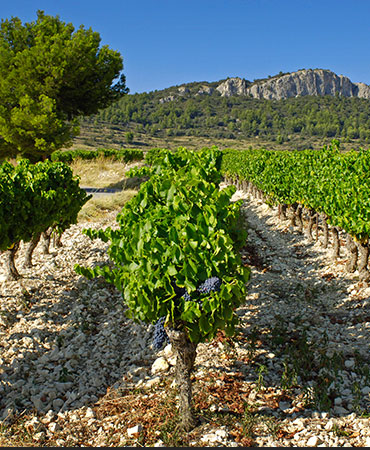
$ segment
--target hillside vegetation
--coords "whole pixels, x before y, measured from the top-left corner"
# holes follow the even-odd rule
[[[157,146],[168,147],[217,145],[221,147],[246,148],[250,145],[267,146],[274,149],[293,148],[301,149],[310,148],[318,148],[336,138],[341,140],[346,150],[355,147],[367,147],[370,141],[370,103],[368,99],[356,97],[346,97],[339,94],[318,96],[306,95],[276,100],[253,98],[249,95],[237,95],[223,96],[216,88],[219,83],[195,82],[158,91],[125,95],[118,101],[95,115],[81,120],[81,135],[73,141],[75,145],[88,147],[105,146],[119,147],[125,145],[125,137],[128,132],[134,133],[134,141],[128,145],[141,148]],[[244,80],[247,87],[252,84]]]

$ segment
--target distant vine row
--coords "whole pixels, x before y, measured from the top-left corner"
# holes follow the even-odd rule
[[[109,148],[105,149],[102,148],[95,150],[78,149],[74,150],[58,150],[52,153],[51,158],[52,161],[59,161],[69,163],[77,159],[88,160],[93,160],[102,157],[109,158],[126,163],[138,160],[142,160],[144,157],[144,152],[139,149],[113,149]]]
[[[271,205],[277,205],[279,217],[286,219],[289,212],[292,225],[303,231],[304,227],[303,218],[307,218],[306,229],[307,236],[312,239],[312,231],[315,225],[318,233],[320,223],[324,234],[323,245],[327,247],[330,233],[333,241],[334,256],[339,256],[340,252],[339,232],[344,232],[348,253],[347,270],[352,273],[357,269],[361,280],[370,280],[370,274],[368,268],[370,225],[370,154],[369,150],[352,151],[345,153],[340,152],[338,142],[334,140],[330,145],[318,150],[290,151],[247,150],[243,151],[228,149],[223,151],[222,171],[226,181],[247,192],[253,193]]]

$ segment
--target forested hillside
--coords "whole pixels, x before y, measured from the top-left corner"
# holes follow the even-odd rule
[[[88,119],[83,120],[81,130],[99,128],[105,127],[107,144],[116,131],[123,133],[130,131],[141,140],[151,137],[166,139],[179,136],[193,136],[214,139],[231,139],[236,141],[251,138],[256,138],[278,144],[302,140],[305,148],[310,148],[313,141],[337,138],[345,142],[367,147],[370,140],[370,101],[364,98],[333,96],[305,96],[280,100],[257,99],[241,95],[224,97],[215,89],[216,83],[191,83],[185,85],[169,88],[165,90],[124,96],[117,102]]]

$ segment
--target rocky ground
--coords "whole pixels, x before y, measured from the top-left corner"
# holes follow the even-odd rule
[[[276,210],[238,190],[233,199],[244,198],[243,211],[248,228],[248,239],[243,254],[244,263],[251,266],[252,273],[245,304],[238,309],[240,328],[237,336],[231,340],[220,333],[215,342],[199,345],[193,380],[195,408],[201,422],[192,433],[185,435],[177,429],[176,388],[173,381],[175,361],[169,346],[157,353],[151,347],[152,326],[135,323],[125,317],[121,295],[99,278],[91,281],[75,274],[74,263],[90,266],[107,262],[106,245],[99,240],[92,241],[81,233],[81,229],[99,224],[81,223],[73,226],[63,234],[61,249],[52,247],[49,256],[36,247],[33,269],[22,269],[23,247],[16,263],[23,277],[18,281],[5,281],[2,265],[0,299],[0,445],[65,446],[250,446],[263,447],[306,446],[311,447],[370,446],[370,373],[369,366],[370,318],[370,287],[358,279],[358,273],[347,274],[344,269],[347,254],[343,248],[339,259],[332,259],[332,248],[324,249],[319,240],[313,242],[278,218]],[[105,219],[105,225],[115,224],[114,214]]]

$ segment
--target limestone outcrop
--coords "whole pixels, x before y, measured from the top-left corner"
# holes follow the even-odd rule
[[[230,78],[225,81],[219,85],[219,86],[215,89],[221,93],[221,96],[229,97],[230,96],[239,95],[243,95],[247,94],[247,83],[245,79],[234,77],[235,78]]]
[[[199,84],[190,88],[187,85],[179,87],[176,91],[171,92],[159,100],[160,103],[165,103],[173,101],[183,96],[213,95],[217,93],[223,97],[240,96],[249,96],[253,98],[260,99],[279,100],[293,97],[308,96],[322,96],[326,95],[346,97],[354,97],[370,99],[370,86],[363,83],[354,83],[347,77],[342,75],[338,75],[331,71],[326,69],[303,69],[295,72],[287,73],[280,72],[278,75],[264,79],[256,80],[252,82],[240,77],[230,77],[216,85],[211,86],[207,83]]]
[[[221,94],[221,96],[242,95],[248,95],[254,98],[277,100],[308,95],[315,96],[331,95],[334,96],[370,98],[370,86],[363,83],[352,83],[350,79],[342,75],[336,75],[333,71],[322,69],[304,69],[298,71],[273,77],[256,82],[247,87],[247,81],[241,78],[230,78],[223,82],[216,88]]]

